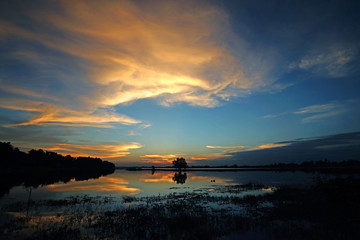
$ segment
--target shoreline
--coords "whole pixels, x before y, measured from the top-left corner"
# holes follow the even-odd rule
[[[294,168],[288,167],[283,168],[269,167],[240,167],[236,168],[228,167],[190,167],[185,169],[181,169],[181,172],[202,171],[209,171],[219,172],[230,171],[234,172],[253,171],[266,171],[285,172],[289,171],[290,172],[300,171],[307,172],[313,172],[318,171],[318,172],[341,173],[360,173],[360,168],[356,167],[298,167],[292,167]],[[178,172],[179,170],[175,168],[171,167],[154,167],[156,168],[148,167],[115,167],[115,169],[120,169],[130,171],[167,171]]]

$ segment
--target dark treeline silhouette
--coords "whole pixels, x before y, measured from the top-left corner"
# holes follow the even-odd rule
[[[32,149],[27,153],[21,151],[17,148],[15,148],[8,142],[0,142],[0,197],[7,192],[14,186],[23,185],[26,187],[37,187],[41,185],[53,184],[60,181],[67,182],[75,178],[76,181],[85,180],[92,178],[97,178],[114,172],[116,166],[112,163],[107,161],[103,161],[99,158],[85,157],[71,157],[70,155],[64,156],[55,152],[45,151],[41,149],[37,150]]]
[[[294,168],[298,167],[307,168],[343,168],[356,167],[360,168],[360,161],[356,160],[349,160],[338,162],[332,162],[325,159],[326,160],[314,161],[306,161],[299,164],[291,163],[286,164],[282,163],[278,163],[270,165],[269,166],[269,167],[282,168],[289,168],[294,167]]]

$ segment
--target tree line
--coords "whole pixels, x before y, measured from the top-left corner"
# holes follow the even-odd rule
[[[265,165],[242,165],[232,164],[234,165],[211,166],[207,165],[203,166],[192,166],[189,168],[198,168],[211,169],[211,168],[241,170],[257,170],[280,171],[313,171],[335,173],[360,173],[360,160],[344,160],[339,162],[331,161],[324,159],[325,160],[313,161],[306,161],[299,163],[277,163]]]
[[[37,150],[33,149],[26,153],[21,151],[17,148],[15,148],[8,142],[0,142],[0,163],[3,168],[17,168],[40,167],[69,168],[73,168],[90,169],[94,168],[109,169],[114,169],[115,165],[112,163],[107,161],[103,161],[99,158],[85,157],[73,157],[69,155],[64,156],[55,152],[47,151],[40,149]]]
[[[47,151],[40,149],[37,150],[33,149],[26,153],[12,146],[10,142],[0,142],[0,164],[1,168],[0,173],[0,196],[7,192],[12,186],[23,185],[26,187],[36,187],[43,185],[52,184],[59,181],[66,182],[70,181],[71,179],[80,180],[86,180],[92,178],[97,178],[114,172],[115,168],[114,164],[110,162],[101,160],[100,158],[86,157],[73,157],[69,155],[64,156],[55,152]]]

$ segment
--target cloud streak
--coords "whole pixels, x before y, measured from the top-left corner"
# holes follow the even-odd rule
[[[308,117],[303,118],[301,122],[306,123],[317,121],[319,121],[333,117],[343,114],[349,111],[353,108],[354,100],[347,100],[349,101],[339,102],[335,102],[327,104],[313,105],[301,108],[294,112],[294,114],[299,115],[308,115]],[[354,101],[357,102],[357,100]]]
[[[112,128],[114,123],[129,125],[141,123],[142,122],[127,116],[106,110],[98,110],[94,112],[81,110],[75,110],[56,104],[49,103],[18,98],[8,99],[1,99],[0,108],[4,108],[14,110],[19,110],[33,113],[33,117],[29,121],[25,122],[8,125],[10,127],[34,125],[57,125],[79,127],[89,127]]]
[[[130,143],[107,144],[86,145],[80,144],[68,144],[64,143],[45,148],[45,150],[51,151],[55,151],[66,155],[68,154],[74,156],[89,156],[102,158],[106,159],[111,158],[120,158],[129,155],[131,150],[138,149],[142,147],[140,143],[134,142],[128,142]]]
[[[263,116],[262,118],[267,119],[279,118],[279,117],[291,115],[306,116],[308,117],[303,117],[301,121],[304,123],[308,123],[322,121],[330,119],[334,117],[340,116],[346,113],[352,112],[356,112],[358,107],[359,99],[347,99],[349,100],[338,101],[334,101],[329,103],[323,104],[315,104],[300,108],[294,111],[284,112],[277,114],[271,114]]]
[[[327,158],[332,161],[337,161],[353,159],[358,159],[360,156],[360,132],[350,132],[352,133],[347,133],[311,138],[274,143],[279,147],[271,148],[266,148],[249,151],[244,151],[230,154],[233,156],[227,158],[228,161],[235,161],[240,164],[250,164],[252,165],[284,162],[283,163],[295,162],[299,163],[305,161],[315,161]]]
[[[229,153],[238,151],[246,148],[246,146],[215,146],[207,145],[206,148],[213,149],[224,149],[224,152]]]
[[[348,48],[341,46],[332,46],[327,48],[322,52],[317,51],[312,53],[305,56],[297,63],[293,63],[290,65],[290,69],[300,69],[315,72],[313,73],[325,75],[331,77],[342,77],[347,75],[354,70],[351,65],[352,62],[355,58],[357,53],[357,49],[353,48]]]
[[[175,154],[167,154],[163,155],[157,154],[147,154],[149,155],[144,155],[140,157],[142,162],[146,163],[159,164],[172,164],[173,160],[174,160],[179,156]]]
[[[289,145],[289,143],[265,143],[267,144],[262,144],[254,147],[246,146],[217,146],[207,145],[206,148],[213,150],[222,150],[221,152],[209,153],[198,156],[191,158],[194,160],[207,160],[226,159],[232,157],[234,153],[250,151],[275,148],[282,147]]]
[[[289,145],[289,143],[266,143],[268,144],[263,144],[258,146],[254,148],[249,149],[248,151],[256,150],[259,149],[270,149],[274,148],[283,147]]]

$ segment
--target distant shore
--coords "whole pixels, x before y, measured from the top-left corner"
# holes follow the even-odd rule
[[[316,171],[320,172],[339,173],[360,173],[360,167],[284,167],[280,168],[274,167],[239,167],[235,168],[231,167],[190,167],[180,170],[184,172],[199,171],[211,171],[218,172],[229,171],[233,172],[256,171],[295,171],[312,172]],[[153,168],[149,167],[116,167],[116,169],[121,169],[131,171],[170,171],[174,172],[175,171],[179,171],[178,169],[171,167],[157,167]]]

